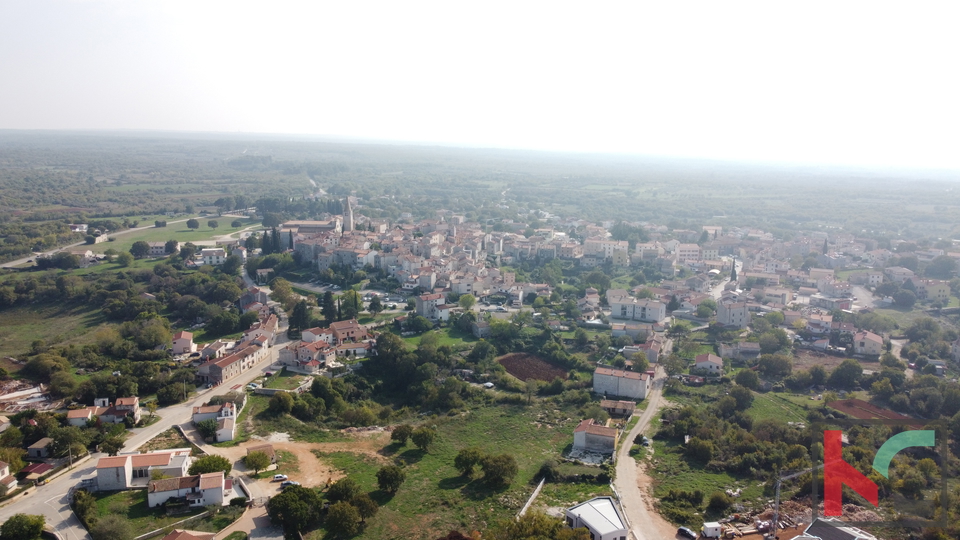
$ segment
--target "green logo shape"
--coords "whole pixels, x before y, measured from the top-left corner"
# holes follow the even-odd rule
[[[906,448],[913,447],[924,446],[931,447],[935,446],[935,430],[916,430],[902,432],[888,439],[881,447],[876,454],[873,463],[873,468],[886,478],[889,478],[889,467],[891,462],[895,455]]]

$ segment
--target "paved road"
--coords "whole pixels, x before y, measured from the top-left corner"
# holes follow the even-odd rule
[[[0,509],[0,521],[4,521],[14,514],[20,513],[44,515],[48,524],[59,532],[64,540],[87,540],[89,536],[69,507],[69,490],[78,484],[80,479],[95,476],[97,460],[107,454],[94,454],[92,459],[87,461],[70,472],[50,481],[49,484],[32,489]],[[202,405],[213,396],[228,393],[235,385],[245,385],[258,377],[276,361],[279,350],[287,340],[285,329],[280,329],[268,359],[257,367],[218,387],[201,391],[198,396],[184,403],[162,409],[158,413],[160,420],[145,428],[133,429],[123,448],[125,452],[136,450],[156,435],[176,425],[183,424],[191,421],[193,407]]]
[[[5,268],[13,268],[25,264],[29,261],[37,259],[35,257],[49,256],[63,250],[69,249],[81,245],[86,245],[86,242],[79,242],[64,246],[42,253],[35,253],[23,258],[1,264],[0,267]],[[155,228],[153,224],[145,226],[132,228],[110,234],[111,237],[132,233],[132,232]],[[167,225],[184,222],[190,219],[198,219],[202,216],[196,216],[192,218],[186,218],[174,221],[169,221]]]
[[[674,538],[676,530],[654,510],[650,495],[640,484],[640,472],[636,460],[629,454],[633,439],[648,427],[650,422],[666,401],[662,397],[662,390],[666,379],[658,367],[657,372],[660,376],[655,379],[651,392],[647,397],[648,404],[637,423],[625,439],[617,455],[615,487],[619,493],[622,507],[630,524],[631,532],[635,540],[662,540],[666,538]]]

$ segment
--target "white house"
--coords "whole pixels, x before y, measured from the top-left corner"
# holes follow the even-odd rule
[[[222,471],[213,473],[157,480],[149,482],[147,491],[149,508],[157,507],[171,499],[185,499],[189,506],[223,505],[227,498],[228,492],[232,490],[232,482],[224,478],[224,473]]]
[[[853,345],[855,354],[878,356],[882,354],[883,346],[883,339],[878,335],[868,331],[860,331],[853,335]]]
[[[193,333],[186,331],[180,331],[173,336],[173,354],[189,354],[197,351],[197,346],[193,341]]]
[[[235,425],[237,413],[236,406],[232,403],[228,402],[221,405],[211,405],[193,408],[193,420],[194,424],[206,420],[214,420],[218,423],[215,437],[216,442],[224,442],[233,440],[235,433]]]
[[[150,480],[154,472],[168,476],[176,477],[185,476],[192,461],[190,456],[191,448],[156,451],[142,454],[133,454],[113,456],[101,458],[97,464],[97,485],[99,490],[124,490],[138,485],[142,487]]]
[[[695,356],[695,369],[707,371],[709,375],[721,376],[723,371],[723,362],[721,358],[711,353],[708,353]]]
[[[611,454],[615,451],[618,434],[617,428],[606,427],[595,423],[593,419],[588,419],[580,422],[574,431],[574,439],[573,450]]]
[[[597,367],[594,373],[593,384],[593,391],[598,394],[606,396],[617,396],[635,399],[644,399],[651,387],[651,377],[646,374],[606,367]]]
[[[8,493],[17,487],[18,483],[16,477],[10,474],[9,464],[0,460],[0,485],[6,488]]]
[[[718,304],[717,313],[717,321],[725,326],[730,326],[743,329],[749,326],[751,318],[746,302],[726,302],[722,301]]]
[[[208,248],[201,250],[200,254],[203,264],[206,265],[218,266],[224,263],[227,256],[226,251],[222,248]]]
[[[629,534],[625,519],[616,501],[611,497],[597,497],[567,509],[565,513],[565,520],[567,525],[572,528],[587,528],[593,540],[626,540]]]
[[[607,291],[606,297],[611,309],[611,317],[618,319],[625,319],[652,322],[659,322],[666,318],[666,305],[659,301],[647,299],[637,299],[630,296],[625,289],[612,289]]]

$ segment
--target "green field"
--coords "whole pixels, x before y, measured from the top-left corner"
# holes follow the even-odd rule
[[[231,234],[248,228],[259,227],[259,223],[241,219],[243,226],[234,228],[229,224],[237,218],[225,217],[210,217],[206,218],[197,218],[201,226],[194,230],[186,227],[186,222],[172,223],[165,227],[157,228],[153,227],[116,236],[114,241],[104,242],[86,247],[97,253],[102,253],[109,248],[119,251],[128,251],[135,241],[160,242],[165,242],[172,239],[178,241],[182,244],[188,242],[209,241],[217,237]],[[211,219],[218,221],[219,225],[215,230],[207,226]]]
[[[121,516],[131,524],[133,534],[137,536],[151,531],[169,526],[179,521],[203,512],[204,508],[193,509],[188,513],[182,515],[167,517],[162,509],[151,509],[147,507],[147,493],[145,489],[116,492],[94,492],[99,516],[103,517],[112,514]]]
[[[439,339],[438,346],[447,345],[454,347],[466,343],[473,343],[479,341],[472,334],[463,332],[453,327],[448,327],[437,330],[433,330],[426,333],[439,333]],[[402,338],[405,343],[411,348],[417,348],[424,334]]]
[[[572,429],[578,420],[568,418],[570,412],[552,415],[548,424],[541,419],[538,427],[538,409],[518,406],[498,406],[478,409],[458,415],[438,418],[427,422],[438,430],[437,440],[425,454],[409,443],[406,447],[390,444],[380,452],[405,465],[407,479],[398,492],[392,496],[377,489],[375,474],[380,465],[368,457],[346,452],[320,453],[322,457],[357,481],[381,506],[379,513],[368,521],[366,529],[357,539],[415,539],[432,540],[453,530],[481,530],[499,520],[512,517],[534,490],[533,477],[545,460],[559,457],[559,453],[572,442]],[[518,460],[519,474],[510,486],[502,489],[491,489],[478,480],[463,478],[452,464],[459,449],[477,446],[487,453],[509,453]],[[592,492],[608,492],[609,487],[591,485],[583,490],[550,490],[551,500],[585,497]],[[313,539],[324,538],[325,531],[317,530],[307,537]]]
[[[33,341],[42,339],[48,346],[68,342],[82,345],[91,341],[91,331],[106,322],[97,306],[81,306],[69,308],[63,308],[59,306],[33,306],[12,308],[0,311],[0,357],[14,356],[28,352]]]
[[[747,411],[755,420],[762,420],[771,419],[785,421],[806,422],[808,404],[817,404],[821,402],[810,401],[808,397],[776,393],[770,393],[754,393],[754,400],[751,406]]]

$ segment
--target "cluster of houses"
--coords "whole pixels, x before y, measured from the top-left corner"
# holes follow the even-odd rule
[[[201,346],[194,342],[192,333],[185,330],[177,332],[173,337],[172,344],[173,354],[186,356],[198,366],[197,377],[199,382],[214,385],[219,385],[249,370],[270,357],[270,352],[279,328],[279,320],[276,314],[272,313],[267,305],[268,300],[265,292],[255,287],[245,292],[239,301],[245,312],[254,311],[258,312],[258,320],[251,325],[236,342],[219,340]]]
[[[331,323],[328,328],[311,328],[301,332],[301,340],[293,342],[280,350],[278,354],[278,362],[296,371],[312,375],[332,376],[343,364],[336,359],[340,357],[364,358],[375,350],[376,342],[372,335],[354,319]]]
[[[147,504],[150,509],[171,501],[184,502],[191,507],[226,504],[233,495],[233,482],[221,472],[193,475],[186,474],[192,462],[190,447],[144,453],[125,454],[100,458],[96,467],[96,490],[106,491],[147,488]]]

